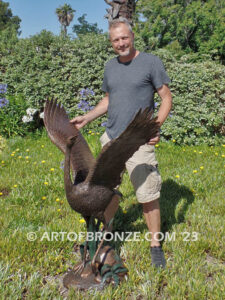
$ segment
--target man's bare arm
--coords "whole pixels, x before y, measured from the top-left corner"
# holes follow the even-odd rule
[[[158,116],[158,121],[160,122],[160,126],[162,126],[162,125],[166,119],[172,107],[172,95],[168,86],[167,85],[163,85],[161,88],[157,89],[157,92],[162,100],[162,102],[159,109]]]
[[[162,126],[162,125],[166,119],[172,107],[172,95],[168,86],[167,85],[163,85],[161,88],[157,89],[157,92],[162,100],[162,102],[160,106],[157,118],[159,119],[156,119],[160,122],[160,126]],[[148,144],[153,145],[157,144],[158,143],[160,139],[160,135],[157,136],[149,141]]]
[[[78,116],[74,118],[69,122],[73,123],[76,127],[78,129],[79,129],[83,127],[88,123],[94,120],[107,112],[108,108],[109,100],[109,96],[107,92],[106,95],[99,103],[98,103],[94,109],[90,111],[86,114],[82,116]]]

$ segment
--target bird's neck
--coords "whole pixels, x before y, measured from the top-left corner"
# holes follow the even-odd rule
[[[70,174],[70,160],[71,148],[67,147],[66,148],[65,158],[64,171],[64,184],[66,192],[67,193],[71,191],[73,187],[73,185]]]

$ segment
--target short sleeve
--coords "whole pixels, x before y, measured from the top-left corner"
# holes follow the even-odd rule
[[[106,73],[107,75],[107,71],[106,68],[105,68],[103,80],[102,86],[102,90],[105,92],[108,92],[107,77]]]
[[[164,84],[169,84],[171,81],[168,75],[167,74],[163,64],[161,60],[157,57],[154,58],[151,69],[151,80],[155,88],[156,89],[160,88]]]

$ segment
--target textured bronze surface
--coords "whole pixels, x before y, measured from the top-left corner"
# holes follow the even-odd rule
[[[85,277],[81,276],[81,274],[77,273],[76,273],[73,271],[69,271],[65,276],[63,279],[63,283],[64,287],[68,288],[79,289],[84,290],[92,288],[99,289],[103,289],[103,288],[105,284],[101,283],[102,282],[97,279],[96,280],[96,275],[92,273]]]
[[[112,247],[107,245],[101,248],[95,262],[96,266],[97,272],[98,273],[94,274],[92,269],[91,262],[87,261],[84,268],[82,268],[82,262],[74,266],[73,270],[71,270],[65,275],[63,279],[63,283],[64,287],[69,288],[85,290],[90,288],[101,289],[106,285],[111,283],[115,284],[113,278],[109,278],[103,282],[104,272],[103,273],[103,278],[101,275],[101,268],[105,265],[112,267],[118,264],[118,257]],[[120,282],[127,277],[127,272],[118,273],[118,278]],[[125,267],[122,263],[120,267]]]
[[[100,220],[104,223],[105,229],[107,229],[107,224],[105,224],[104,213],[114,194],[114,190],[121,182],[121,174],[125,167],[126,162],[140,146],[146,143],[150,138],[155,137],[159,129],[159,125],[156,121],[156,118],[152,119],[152,113],[147,108],[143,111],[139,111],[123,133],[117,138],[111,141],[104,146],[96,161],[95,160],[86,142],[79,131],[69,121],[68,117],[64,108],[55,101],[47,101],[44,112],[44,122],[49,136],[52,141],[65,155],[64,178],[64,182],[67,200],[72,209],[82,214],[86,221],[89,222],[91,216]],[[70,172],[70,163],[73,170],[74,177],[72,182]],[[77,176],[79,176],[79,183],[74,185]]]
[[[121,174],[125,167],[126,162],[140,146],[144,144],[152,138],[155,137],[159,130],[159,124],[152,117],[153,112],[147,108],[143,111],[139,110],[135,117],[119,137],[111,141],[104,146],[96,161],[95,160],[84,138],[76,127],[70,123],[65,109],[55,101],[51,101],[47,100],[44,111],[44,123],[50,139],[65,155],[64,178],[64,185],[68,202],[72,209],[82,214],[86,222],[88,231],[90,228],[94,232],[98,231],[95,219],[104,223],[104,231],[107,232],[110,225],[106,223],[104,215],[105,210],[116,193],[115,189],[121,182]],[[103,238],[97,246],[95,242],[87,242],[84,247],[83,262],[78,272],[70,271],[65,278],[65,286],[71,285],[83,287],[103,284],[98,282],[101,280],[99,276],[101,269],[106,263],[102,261],[104,254],[104,250],[106,255],[104,259],[112,268],[112,272],[114,280],[118,281],[114,271],[118,273],[117,264],[114,269],[113,266],[117,260],[113,251],[103,247]],[[86,263],[89,244],[89,250],[94,248],[95,253],[90,254],[92,273]],[[70,168],[72,168],[73,174],[73,180],[71,179]],[[123,277],[124,271],[121,271]],[[81,276],[83,270],[83,276]]]

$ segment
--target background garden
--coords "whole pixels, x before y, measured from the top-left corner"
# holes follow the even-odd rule
[[[224,129],[225,74],[224,59],[225,47],[224,24],[225,6],[222,1],[152,1],[138,0],[137,4],[134,29],[137,49],[155,54],[161,58],[172,81],[170,86],[173,96],[173,109],[162,128],[161,141],[156,150],[163,182],[161,201],[163,232],[176,232],[176,240],[172,242],[165,241],[163,245],[168,263],[167,270],[158,272],[150,266],[149,241],[117,243],[116,248],[121,254],[129,271],[129,281],[116,289],[109,287],[103,292],[78,293],[76,298],[118,299],[222,299],[224,295],[223,285],[224,259],[223,241],[224,229]],[[11,11],[5,2],[0,1],[0,187],[1,260],[0,271],[2,299],[63,299],[63,293],[58,281],[68,268],[80,259],[71,241],[39,241],[43,232],[64,231],[85,231],[82,218],[70,209],[64,194],[63,181],[63,172],[60,166],[63,156],[50,141],[43,127],[43,109],[46,98],[58,99],[65,107],[71,118],[90,110],[103,96],[101,89],[104,65],[114,55],[109,42],[107,34],[98,29],[97,24],[89,24],[83,16],[73,28],[75,36],[68,36],[64,29],[58,36],[46,30],[25,39],[19,38],[20,20]],[[140,231],[143,238],[147,230],[130,181],[125,173],[120,190],[124,196],[115,221],[115,231]],[[100,152],[98,137],[103,132],[106,118],[102,117],[84,128],[83,132],[95,156]],[[198,232],[198,240],[185,242],[181,232]],[[28,232],[36,232],[39,238],[31,243],[27,238]],[[161,100],[155,97],[156,114]]]

